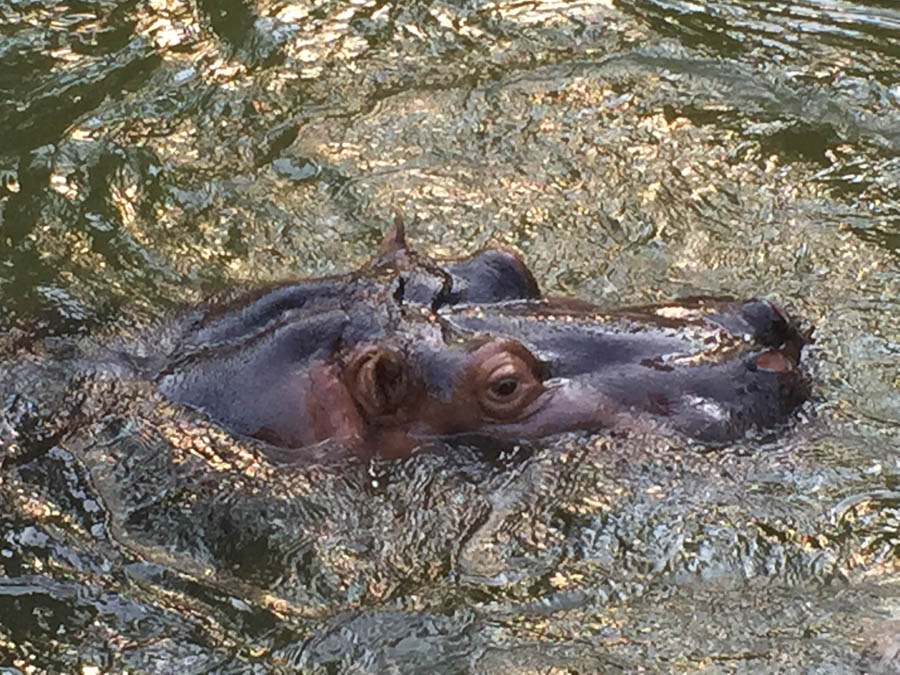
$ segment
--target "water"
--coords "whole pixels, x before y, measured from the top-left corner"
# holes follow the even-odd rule
[[[900,606],[896,576],[900,543],[900,321],[897,265],[900,230],[900,12],[892,2],[697,3],[637,0],[611,3],[94,3],[10,2],[0,10],[0,339],[3,460],[0,509],[0,664],[21,670],[266,671],[346,672],[734,671],[893,672],[900,670]],[[703,293],[772,297],[817,327],[807,358],[816,396],[791,432],[711,453],[654,435],[566,435],[490,461],[472,447],[361,467],[277,470],[195,415],[169,405],[142,383],[92,380],[41,356],[87,334],[138,343],[178,308],[237,285],[348,271],[363,263],[396,213],[405,217],[411,242],[432,255],[463,255],[490,244],[519,249],[545,290],[615,306]]]

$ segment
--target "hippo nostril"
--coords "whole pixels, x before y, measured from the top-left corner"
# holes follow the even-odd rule
[[[744,304],[741,308],[741,315],[753,330],[753,337],[764,346],[773,347],[781,345],[789,339],[790,325],[783,310],[768,301],[751,301]]]
[[[759,355],[756,361],[757,368],[761,370],[779,373],[788,372],[792,370],[794,365],[789,358],[780,352],[776,351],[768,351]]]

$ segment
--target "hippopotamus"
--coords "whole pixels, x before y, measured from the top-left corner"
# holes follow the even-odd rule
[[[374,258],[355,274],[277,284],[187,312],[173,324],[166,353],[143,366],[166,397],[197,409],[235,434],[256,438],[285,456],[328,440],[360,458],[407,456],[428,439],[470,438],[521,441],[572,430],[649,428],[679,434],[704,444],[721,444],[783,424],[809,392],[798,362],[808,335],[773,301],[696,296],[666,303],[609,310],[575,299],[543,297],[531,272],[515,252],[489,249],[464,259],[438,262],[412,252],[406,243],[401,222],[388,233]]]

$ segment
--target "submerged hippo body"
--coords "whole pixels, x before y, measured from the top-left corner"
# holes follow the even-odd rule
[[[568,430],[650,425],[675,430],[701,442],[722,443],[783,422],[806,396],[807,386],[797,367],[805,338],[779,308],[765,301],[698,297],[667,304],[609,311],[579,301],[542,299],[531,273],[513,253],[490,251],[440,266],[408,252],[399,226],[388,235],[377,257],[356,275],[281,285],[182,317],[172,353],[152,374],[162,392],[173,400],[193,406],[235,433],[255,437],[280,448],[300,448],[333,438],[359,456],[403,457],[428,437],[470,435],[509,440],[535,438]]]

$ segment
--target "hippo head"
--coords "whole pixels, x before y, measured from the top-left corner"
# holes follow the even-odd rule
[[[645,425],[675,431],[702,442],[725,443],[754,430],[781,424],[807,395],[806,381],[797,367],[805,338],[780,308],[770,302],[701,297],[659,305],[605,311],[581,301],[541,299],[532,275],[515,254],[493,250],[441,265],[415,256],[406,249],[401,232],[390,235],[375,260],[355,275],[279,285],[224,305],[195,311],[181,319],[177,347],[154,376],[163,394],[199,409],[234,432],[257,438],[279,448],[300,449],[332,438],[359,456],[404,457],[427,438],[473,436],[507,440],[528,439],[574,429],[627,428]]]

